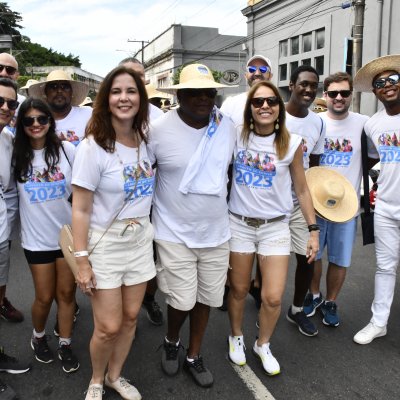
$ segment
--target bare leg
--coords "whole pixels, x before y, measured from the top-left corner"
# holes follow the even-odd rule
[[[168,326],[167,337],[168,341],[174,342],[178,342],[180,335],[180,330],[188,315],[190,311],[181,311],[176,309],[169,305],[168,306]]]
[[[336,301],[338,295],[342,287],[345,280],[347,268],[339,266],[333,263],[329,263],[328,268],[326,280],[327,280],[327,290],[326,301]]]
[[[190,317],[190,333],[189,346],[187,354],[188,358],[193,358],[199,355],[202,342],[204,336],[208,321],[209,317],[210,307],[206,305],[197,302],[194,307],[189,313]]]

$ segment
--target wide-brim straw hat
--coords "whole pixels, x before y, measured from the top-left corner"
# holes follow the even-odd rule
[[[147,84],[146,86],[147,96],[148,94],[148,99],[157,98],[161,98],[165,99],[168,98],[165,93],[163,93],[157,90],[154,84]]]
[[[83,82],[73,80],[69,74],[62,70],[54,70],[47,75],[46,81],[40,82],[33,85],[29,87],[29,95],[35,97],[41,98],[46,100],[45,89],[46,84],[53,81],[67,81],[71,84],[72,90],[72,95],[71,104],[74,106],[79,106],[84,100],[88,94],[89,88],[87,84]]]
[[[158,88],[159,91],[167,93],[174,94],[177,90],[184,89],[207,89],[212,88],[219,89],[217,88],[236,87],[231,85],[225,85],[215,82],[214,78],[210,69],[206,66],[202,64],[190,64],[182,69],[180,75],[179,84],[177,84],[167,87]]]
[[[23,86],[19,89],[26,89],[24,90],[31,88],[29,87],[33,85],[34,84],[39,83],[39,81],[35,79],[28,79],[24,86]]]
[[[377,58],[371,61],[358,70],[354,79],[353,87],[356,91],[365,92],[372,92],[373,88],[372,83],[374,78],[379,74],[386,71],[393,71],[400,72],[400,53],[395,55],[390,55]]]
[[[79,106],[81,107],[85,106],[89,106],[93,104],[93,100],[89,97],[84,97],[86,98],[82,101],[84,102],[81,102]]]
[[[343,223],[348,221],[355,217],[359,209],[358,196],[353,186],[349,180],[339,173],[324,167],[312,167],[306,171],[306,178],[313,202],[315,211],[323,218],[332,222]]]

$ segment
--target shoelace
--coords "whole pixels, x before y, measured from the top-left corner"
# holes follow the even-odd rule
[[[119,385],[124,388],[127,389],[131,388],[132,385],[130,385],[129,380],[123,377],[120,377],[119,380]]]
[[[206,370],[203,364],[203,360],[200,356],[196,358],[195,358],[193,362],[190,362],[190,363],[198,373],[206,372]]]
[[[169,343],[165,342],[161,344],[157,350],[157,351],[162,347],[164,346],[166,352],[166,356],[167,360],[173,360],[177,358],[177,356],[179,349],[180,348],[184,349],[184,346],[180,343],[177,345],[173,343]]]
[[[102,388],[94,386],[92,386],[84,393],[88,393],[91,397],[92,399],[99,398],[106,392],[102,389]]]
[[[62,358],[65,360],[71,360],[72,358],[72,350],[70,345],[62,345],[60,349],[61,351]]]

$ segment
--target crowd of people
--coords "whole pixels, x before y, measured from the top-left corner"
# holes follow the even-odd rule
[[[195,63],[182,68],[178,84],[156,89],[146,83],[143,64],[133,58],[125,59],[104,78],[91,108],[87,85],[73,79],[62,70],[53,70],[44,81],[26,82],[26,99],[17,92],[18,63],[10,54],[0,53],[0,316],[9,322],[21,322],[24,318],[5,295],[10,265],[10,241],[20,240],[33,280],[35,294],[32,304],[32,334],[30,342],[36,361],[49,364],[56,358],[47,341],[46,325],[53,302],[57,304],[57,321],[53,331],[59,338],[57,356],[65,373],[77,372],[81,364],[73,350],[73,325],[79,310],[75,297],[77,287],[91,299],[94,327],[89,347],[92,374],[84,399],[102,399],[104,385],[116,391],[123,399],[141,400],[139,390],[120,374],[134,340],[139,310],[144,306],[151,323],[162,326],[165,318],[155,296],[158,289],[163,292],[167,306],[166,331],[161,341],[161,368],[167,376],[174,376],[183,368],[199,387],[211,387],[215,381],[201,354],[211,307],[227,310],[231,329],[227,334],[229,361],[242,367],[247,360],[243,321],[246,295],[251,292],[259,309],[259,334],[251,349],[268,375],[280,374],[280,363],[272,354],[271,345],[286,285],[290,253],[294,253],[297,261],[293,301],[285,316],[302,334],[313,338],[319,332],[310,317],[318,312],[326,326],[339,327],[337,300],[351,262],[359,211],[362,172],[361,137],[366,135],[370,168],[380,159],[381,170],[374,216],[377,268],[371,321],[353,337],[357,344],[367,344],[386,333],[399,259],[400,233],[400,208],[396,201],[398,144],[384,139],[398,134],[400,111],[399,55],[380,57],[361,67],[354,79],[344,71],[331,74],[323,81],[323,98],[327,111],[318,114],[311,110],[321,81],[314,67],[302,65],[291,73],[287,104],[272,81],[272,62],[262,54],[250,57],[245,68],[249,91],[226,99],[220,110],[215,103],[219,88],[227,87],[216,81],[207,65]],[[372,91],[384,107],[371,118],[350,111],[353,90]],[[78,273],[73,276],[57,241],[64,224],[71,224]],[[7,354],[0,346],[0,371],[23,374],[32,367]],[[322,257],[326,246],[328,259],[325,296],[321,290]],[[13,389],[0,381],[0,400],[17,398]],[[185,356],[180,330],[189,317],[189,341]],[[179,106],[166,112],[168,95],[176,96]],[[1,343],[7,342],[3,331]]]

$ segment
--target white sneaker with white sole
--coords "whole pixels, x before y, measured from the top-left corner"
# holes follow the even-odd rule
[[[356,334],[353,338],[354,342],[358,343],[359,344],[368,344],[372,342],[375,338],[381,337],[386,335],[387,331],[387,330],[386,326],[380,327],[376,326],[373,322],[371,322]]]
[[[228,352],[229,358],[233,363],[237,365],[242,366],[246,364],[246,356],[244,351],[245,349],[243,335],[239,336],[230,336],[232,335],[228,336],[228,344],[229,348]]]
[[[280,366],[278,362],[271,352],[269,343],[265,343],[258,347],[257,340],[256,339],[253,349],[254,354],[258,356],[262,363],[263,367],[265,371],[268,375],[276,375],[280,373]]]

